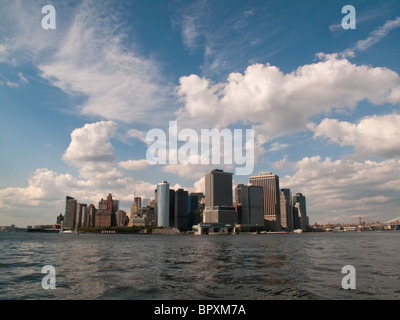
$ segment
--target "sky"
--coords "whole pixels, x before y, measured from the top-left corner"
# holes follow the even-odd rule
[[[44,1],[0,0],[0,225],[14,224],[20,227],[41,224],[55,224],[57,216],[65,211],[65,196],[73,196],[78,202],[96,204],[110,193],[120,201],[120,208],[128,212],[135,196],[152,199],[157,183],[167,180],[173,189],[182,188],[191,192],[204,192],[204,173],[218,168],[233,173],[240,163],[222,160],[216,164],[172,162],[169,153],[166,163],[150,164],[147,157],[149,149],[156,141],[149,141],[147,134],[154,129],[165,131],[167,138],[164,146],[177,149],[186,143],[181,141],[173,148],[168,139],[170,122],[177,123],[178,133],[187,128],[200,136],[202,129],[254,131],[253,170],[247,175],[233,174],[233,185],[248,184],[248,177],[263,172],[272,172],[280,177],[280,188],[290,188],[293,195],[299,192],[305,195],[310,223],[355,223],[360,216],[365,221],[387,221],[400,216],[400,5],[399,1],[343,0],[316,1],[274,0],[198,0]],[[350,13],[341,9],[351,4],[355,11],[355,29],[343,28],[342,20]],[[41,12],[44,5],[54,6],[55,29],[42,27],[53,21],[49,11]]]

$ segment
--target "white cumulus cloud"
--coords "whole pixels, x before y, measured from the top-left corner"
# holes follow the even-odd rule
[[[386,221],[398,216],[398,208],[400,201],[398,196],[400,189],[400,161],[392,160],[387,160],[379,162],[373,161],[333,160],[329,158],[322,159],[319,155],[304,158],[296,163],[296,172],[291,176],[280,177],[280,188],[290,188],[292,193],[301,192],[307,197],[307,211],[311,223],[316,221],[321,223],[336,222],[355,222],[357,216],[367,217],[369,221]]]
[[[395,103],[400,102],[400,78],[397,73],[387,68],[355,65],[346,59],[340,59],[337,54],[318,54],[319,61],[311,64],[298,67],[295,71],[286,74],[277,67],[269,64],[258,64],[250,65],[243,74],[239,73],[231,73],[225,83],[213,83],[208,79],[193,75],[181,77],[177,93],[185,105],[177,113],[178,119],[185,121],[192,119],[202,120],[217,127],[223,127],[243,122],[253,124],[255,128],[272,135],[276,135],[305,129],[310,117],[316,115],[338,110],[355,108],[362,100],[369,100],[372,104]]]
[[[324,138],[333,143],[337,143],[342,146],[353,146],[356,152],[354,156],[364,158],[370,156],[376,156],[386,158],[391,158],[396,156],[400,156],[400,114],[388,114],[390,115],[377,116],[379,115],[369,116],[364,118],[356,124],[345,121],[341,121],[334,119],[325,119],[318,125],[310,125],[309,128],[314,131],[314,137]]]

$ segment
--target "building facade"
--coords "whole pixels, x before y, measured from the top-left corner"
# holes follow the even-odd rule
[[[96,211],[95,218],[95,223],[94,227],[105,227],[116,226],[116,218],[115,214],[119,209],[119,201],[113,199],[111,193],[107,196],[107,198],[105,201],[103,198],[99,201],[98,210]]]
[[[78,228],[82,227],[83,225],[82,221],[85,216],[86,218],[87,214],[87,204],[82,203],[78,203],[77,205],[76,218],[76,224]]]
[[[235,189],[235,198],[236,206],[238,214],[238,223],[246,225],[257,225],[264,226],[264,213],[263,188],[259,186],[247,186],[240,183]]]
[[[67,196],[66,197],[66,202],[64,220],[63,224],[63,228],[67,228],[74,229],[76,225],[76,218],[77,202],[73,197]]]
[[[257,176],[253,176],[249,177],[249,182],[251,185],[263,187],[264,213],[265,226],[272,231],[276,231],[281,230],[280,196],[279,179],[277,175],[268,172],[266,173],[261,173]]]
[[[232,224],[237,223],[237,213],[233,205],[232,188],[232,173],[222,171],[224,170],[216,169],[205,173],[205,207],[203,213],[203,223],[215,223]]]
[[[156,194],[156,210],[157,226],[162,227],[169,227],[170,207],[170,186],[168,182],[167,181],[163,181],[157,185]]]
[[[290,189],[281,189],[280,199],[281,221],[281,225],[283,229],[292,230],[294,229],[294,218],[292,206],[292,198]]]
[[[306,230],[308,224],[308,220],[306,206],[306,197],[301,193],[297,193],[293,198],[293,207],[294,227],[295,229],[299,229]]]
[[[189,224],[188,197],[189,199],[188,193],[189,192],[182,189],[177,189],[174,194],[175,195],[174,208],[174,227],[178,229],[179,231],[183,231],[184,232],[189,230],[191,226]]]

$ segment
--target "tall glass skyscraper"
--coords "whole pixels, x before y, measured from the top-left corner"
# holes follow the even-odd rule
[[[156,197],[157,222],[157,226],[162,227],[169,227],[170,205],[170,186],[168,182],[166,181],[162,181],[161,183],[157,184]]]
[[[293,198],[294,216],[294,220],[295,228],[298,229],[306,230],[307,224],[308,226],[308,221],[306,207],[306,200],[305,196],[301,193],[297,193]]]

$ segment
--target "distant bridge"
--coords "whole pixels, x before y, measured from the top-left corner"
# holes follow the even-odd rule
[[[385,227],[396,228],[400,228],[400,215],[399,217],[392,219],[386,222],[380,223],[371,224],[368,226],[375,227]]]
[[[387,222],[388,224],[393,223],[400,223],[400,216],[398,217],[393,219],[386,222],[385,221],[385,225]]]

